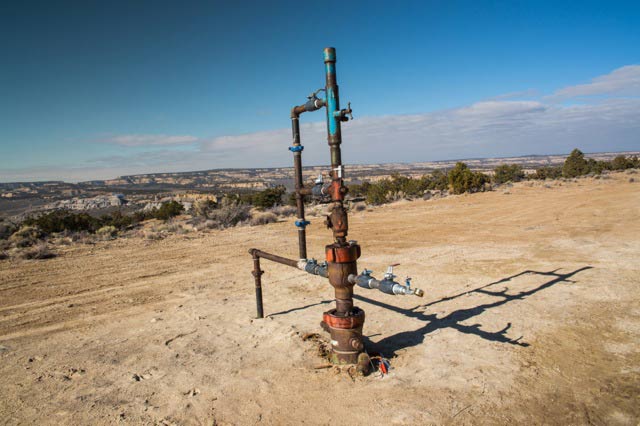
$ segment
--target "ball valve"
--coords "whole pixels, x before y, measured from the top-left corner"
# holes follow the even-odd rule
[[[399,264],[390,264],[382,280],[378,280],[371,275],[373,271],[366,269],[359,275],[350,275],[348,279],[352,283],[366,289],[377,289],[384,293],[394,295],[414,295],[420,297],[424,295],[423,290],[411,287],[411,278],[407,276],[404,286],[393,280],[397,277],[393,272],[393,268],[399,266]]]

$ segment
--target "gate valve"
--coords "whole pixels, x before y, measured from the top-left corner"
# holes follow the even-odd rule
[[[352,111],[351,106],[349,101],[346,109],[342,110],[344,113],[344,120],[342,121],[348,121],[348,120],[346,116],[348,115],[351,120],[353,120]]]
[[[352,111],[350,104],[348,101],[348,105],[346,109],[343,109],[339,111],[336,111],[333,113],[335,117],[344,122],[348,121],[349,119],[353,120]]]
[[[405,286],[410,289],[411,285],[411,282],[412,278],[410,277],[406,277],[405,282]]]
[[[392,280],[397,277],[395,276],[397,275],[393,274],[393,268],[398,266],[401,264],[399,263],[395,263],[397,264],[392,264],[388,266],[386,273],[384,275],[384,279],[387,280]]]

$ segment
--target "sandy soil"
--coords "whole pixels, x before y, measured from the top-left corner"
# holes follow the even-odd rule
[[[325,337],[318,326],[323,312],[331,306],[332,289],[324,279],[264,260],[265,319],[256,320],[249,247],[256,247],[295,258],[295,227],[290,222],[173,237],[158,241],[126,239],[67,248],[59,258],[43,261],[0,261],[0,419],[7,424],[375,424],[481,424],[636,425],[640,420],[640,182],[629,182],[630,174],[619,174],[605,180],[582,179],[576,182],[519,184],[507,190],[426,201],[403,202],[353,214],[350,235],[364,247],[359,264],[381,275],[387,263],[400,262],[397,274],[412,276],[414,285],[425,289],[425,298],[393,296],[357,288],[357,302],[368,313],[365,328],[369,349],[391,357],[392,369],[388,376],[355,377],[334,369],[315,369],[325,363],[318,351]],[[309,229],[310,253],[320,257],[331,236],[318,217]],[[321,337],[302,339],[309,333],[320,333]]]

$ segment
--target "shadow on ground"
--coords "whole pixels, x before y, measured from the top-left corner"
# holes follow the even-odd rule
[[[324,300],[316,303],[310,304],[304,306],[293,308],[286,310],[267,315],[267,317],[272,317],[276,316],[283,315],[293,312],[306,309],[312,307],[331,303],[335,300],[332,299],[330,300]]]
[[[463,322],[477,316],[490,309],[504,305],[515,300],[522,300],[540,291],[560,283],[575,283],[569,279],[578,273],[593,268],[590,266],[586,266],[567,273],[559,273],[558,269],[547,272],[527,270],[517,274],[477,288],[450,296],[409,309],[404,309],[358,295],[354,295],[354,299],[394,311],[407,316],[426,322],[424,326],[416,330],[403,332],[387,337],[377,342],[373,342],[366,338],[366,346],[376,352],[383,353],[388,357],[396,355],[397,351],[420,344],[424,341],[426,335],[445,328],[451,328],[466,334],[473,334],[486,340],[525,347],[530,345],[522,340],[523,335],[515,339],[507,337],[506,333],[512,325],[509,321],[502,330],[494,332],[484,331],[481,324],[464,325]],[[482,304],[474,307],[456,310],[441,318],[434,314],[424,312],[428,307],[474,293],[477,293],[501,298],[494,302]],[[552,279],[532,289],[514,294],[508,294],[509,286],[500,291],[492,291],[487,288],[507,282],[527,274],[533,274],[552,277]]]

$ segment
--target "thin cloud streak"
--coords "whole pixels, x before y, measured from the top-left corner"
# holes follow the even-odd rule
[[[198,141],[197,137],[189,135],[170,135],[134,134],[130,134],[128,135],[119,135],[106,139],[104,142],[127,147],[152,146],[173,146],[188,145]]]
[[[587,152],[608,151],[630,151],[640,149],[640,96],[640,65],[629,65],[594,79],[588,84],[566,87],[538,100],[493,99],[479,102],[460,108],[419,114],[364,117],[345,123],[342,128],[344,157],[350,163],[417,162],[467,158],[513,156],[532,154],[569,153],[576,146]],[[31,170],[8,170],[0,172],[0,181],[18,180],[23,176],[32,179],[70,179],[77,180],[114,177],[122,174],[187,171],[221,168],[267,167],[291,166],[291,155],[287,150],[291,143],[291,130],[284,127],[279,129],[201,139],[191,136],[149,135],[124,135],[112,138],[112,142],[123,146],[150,147],[146,152],[98,158],[78,168],[55,168]],[[300,128],[304,147],[303,159],[305,166],[329,163],[325,121],[303,123]],[[556,101],[578,99],[581,103],[567,104]],[[188,145],[190,149],[177,151],[179,145]],[[583,99],[595,95],[599,97]]]
[[[603,95],[614,96],[640,96],[640,65],[628,65],[617,69],[608,74],[594,78],[590,83],[566,87],[557,91],[552,95],[546,98],[551,101],[559,101],[569,99],[582,97]]]

